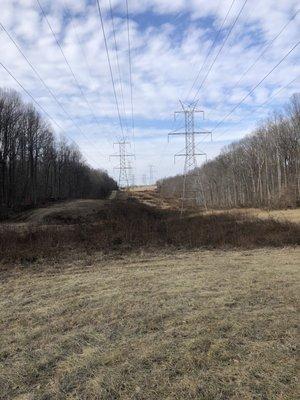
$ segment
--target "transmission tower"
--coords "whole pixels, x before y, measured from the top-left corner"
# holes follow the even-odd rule
[[[131,161],[128,161],[128,176],[129,186],[134,187],[135,185],[135,176],[133,170],[132,164]]]
[[[149,183],[150,185],[154,183],[154,165],[149,165]]]
[[[118,157],[119,159],[119,166],[114,168],[119,170],[119,179],[118,183],[120,188],[128,188],[130,184],[129,182],[129,178],[132,167],[128,160],[129,157],[134,157],[134,155],[132,154],[127,154],[126,146],[131,144],[128,141],[127,143],[125,139],[123,139],[113,144],[115,145],[113,146],[118,145],[119,150],[118,154],[114,154],[109,157]]]
[[[186,106],[180,101],[182,109],[183,110],[175,112],[175,117],[180,114],[184,114],[185,124],[185,132],[173,132],[169,134],[169,136],[180,135],[185,135],[185,147],[183,151],[176,154],[175,153],[174,160],[178,157],[185,157],[183,176],[183,182],[181,202],[181,214],[188,205],[194,204],[199,201],[199,187],[204,201],[205,203],[205,198],[202,185],[199,174],[197,171],[197,156],[205,156],[207,160],[207,154],[201,151],[197,153],[197,149],[195,135],[212,135],[212,131],[195,131],[195,113],[201,113],[204,120],[204,111],[196,110],[194,105],[192,104]]]
[[[142,181],[144,186],[147,186],[147,174],[143,174],[142,177]]]

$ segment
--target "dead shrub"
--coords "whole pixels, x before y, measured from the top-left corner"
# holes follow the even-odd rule
[[[193,217],[185,216],[181,218],[177,211],[160,211],[135,201],[115,201],[107,206],[93,223],[52,226],[34,226],[19,230],[3,226],[0,235],[0,247],[1,259],[5,261],[14,261],[24,258],[53,257],[70,248],[81,249],[87,251],[103,251],[108,252],[116,250],[120,251],[149,246],[173,246],[185,248],[247,248],[273,246],[275,247],[300,245],[300,226],[287,222],[283,223],[272,219],[264,220],[239,214],[202,215]]]

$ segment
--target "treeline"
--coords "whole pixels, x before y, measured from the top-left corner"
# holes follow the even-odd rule
[[[198,203],[209,208],[256,207],[267,207],[274,208],[300,206],[300,95],[295,93],[282,112],[276,113],[261,124],[252,134],[237,142],[233,143],[224,149],[220,155],[213,160],[206,163],[196,171],[199,179],[195,180],[195,188],[197,192]],[[159,189],[162,196],[173,197],[181,197],[183,176],[177,176],[159,181]]]
[[[31,104],[25,104],[18,93],[14,91],[0,89],[0,208],[18,208],[35,206],[47,201],[80,198],[102,198],[108,195],[116,186],[116,182],[103,171],[90,168],[85,162],[78,148],[64,140],[57,141],[50,126]]]

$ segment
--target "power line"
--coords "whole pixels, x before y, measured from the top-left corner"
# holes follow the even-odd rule
[[[82,89],[82,88],[72,68],[61,46],[53,29],[39,0],[36,0],[44,18],[47,24],[58,47],[71,74],[74,80],[76,85],[79,90],[93,117],[95,121],[98,125],[101,128],[93,111],[90,103]]]
[[[88,73],[89,73],[90,81],[90,83],[93,76],[90,64],[89,64],[85,49],[81,42],[78,32],[77,28],[73,20],[70,12],[67,6],[66,5],[65,0],[63,0],[63,7],[67,15],[68,14],[69,15],[72,28],[74,33],[75,33],[76,39],[80,48]]]
[[[196,102],[196,99],[199,94],[199,93],[207,79],[216,61],[224,47],[229,37],[240,17],[248,1],[249,0],[245,0],[236,17],[234,21],[227,34],[223,43],[212,62],[198,89],[197,90],[193,100],[193,104],[194,102],[196,108],[198,101],[199,103],[199,98]]]
[[[116,58],[117,69],[119,77],[120,89],[122,102],[124,115],[125,115],[125,118],[127,130],[128,130],[127,122],[126,107],[125,109],[124,94],[123,88],[122,77],[120,67],[118,51],[118,47],[117,43],[115,26],[114,19],[113,11],[112,6],[111,0],[109,0],[110,14],[112,25],[114,41]]]
[[[232,92],[241,81],[244,77],[256,64],[266,52],[269,48],[281,35],[285,30],[289,24],[293,21],[299,12],[299,10],[296,11],[296,12],[281,29],[273,39],[265,46],[263,50],[254,61],[240,77],[237,82],[236,82],[232,88],[230,88],[231,92]],[[211,113],[206,117],[209,118],[211,114]]]
[[[133,92],[132,70],[132,65],[131,46],[130,34],[129,15],[129,7],[128,0],[126,0],[126,11],[127,25],[127,29],[128,49],[129,64],[130,84],[130,92],[131,110],[132,130],[133,139],[135,135],[135,130],[134,111]]]
[[[63,7],[67,15],[68,14],[69,15],[72,28],[73,32],[75,33],[76,39],[82,54],[89,76],[89,81],[91,85],[93,78],[93,76],[92,69],[90,64],[85,50],[80,39],[77,27],[73,20],[70,12],[67,6],[66,5],[65,0],[63,0]],[[111,144],[111,139],[108,135],[104,133],[104,135],[109,143]],[[101,126],[97,123],[99,127]]]
[[[296,12],[281,29],[277,34],[266,46],[263,50],[254,61],[240,77],[233,87],[232,86],[231,91],[235,89],[236,87],[241,81],[244,77],[257,63],[266,52],[273,43],[278,39],[288,26],[296,17],[299,12],[299,10],[296,11]]]
[[[258,106],[253,109],[252,112],[264,107],[268,104],[269,104],[271,100],[275,97],[276,97],[285,89],[291,85],[295,82],[300,78],[300,76],[297,77],[290,81],[284,86],[282,87],[272,95],[264,102]],[[216,133],[215,135],[217,135],[221,136],[230,131],[231,131],[231,128],[229,128],[224,131],[220,133]],[[248,116],[243,118],[238,122],[240,123],[244,121],[248,118]]]
[[[59,130],[63,133],[74,143],[80,148],[80,147],[76,141],[70,137],[69,136],[56,120],[45,110],[43,106],[39,104],[39,103],[33,96],[20,82],[9,70],[0,60],[0,64],[3,68],[10,76],[21,88],[32,100],[42,111],[48,118],[51,121],[57,126]],[[94,163],[98,163],[90,157],[87,158],[90,158]]]
[[[103,18],[99,0],[95,0],[97,1],[98,15],[99,13],[100,22],[104,40],[106,52],[110,73],[113,89],[116,106],[119,120],[119,122],[123,138],[124,138],[124,132],[122,120],[119,107],[118,99],[116,91],[116,87],[112,69],[112,67],[109,52],[106,35],[105,32]]]
[[[65,114],[72,122],[76,129],[80,130],[79,131],[85,139],[93,145],[85,134],[65,108],[63,104],[61,103],[53,92],[46,83],[32,63],[29,59],[25,54],[17,43],[4,26],[0,21],[0,25],[2,29],[15,46],[19,52],[25,60],[37,77],[45,88],[56,103],[62,110]],[[100,153],[103,158],[105,156],[101,153]]]
[[[219,30],[216,35],[214,40],[208,51],[200,69],[185,99],[187,99],[184,101],[187,101],[198,80],[209,57],[216,44],[222,30],[227,20],[229,14],[236,0],[232,0],[232,2],[229,8],[223,21]]]
[[[250,90],[247,95],[243,97],[239,103],[213,128],[213,132],[221,125],[222,125],[225,120],[245,101],[256,89],[258,87],[263,83],[268,76],[272,74],[272,73],[296,48],[299,45],[300,41],[298,41],[285,55],[266,75]]]

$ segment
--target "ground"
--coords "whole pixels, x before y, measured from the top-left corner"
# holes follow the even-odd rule
[[[60,262],[19,269],[3,274],[0,299],[2,336],[0,357],[1,363],[1,399],[222,399],[296,399],[295,377],[296,361],[296,288],[300,249],[291,248],[278,250],[270,249],[246,251],[202,251],[131,255],[107,260],[100,254],[82,258],[70,258]]]
[[[124,253],[95,251],[71,247],[59,257],[27,259],[12,263],[4,263],[0,269],[0,324],[1,330],[0,353],[0,400],[62,400],[66,399],[95,400],[154,400],[158,399],[179,400],[253,400],[287,400],[296,399],[297,282],[299,278],[300,247],[246,249],[182,250],[166,246],[161,248],[138,248]],[[108,201],[94,200],[80,200],[58,204],[23,214],[9,225],[21,226],[54,224],[78,224],[91,222],[105,210]],[[176,202],[161,200],[153,189],[143,188],[131,193],[142,202],[163,209],[176,209]],[[283,218],[297,221],[299,210],[286,210]],[[110,202],[120,195],[114,193]],[[265,211],[259,217],[266,217]]]

